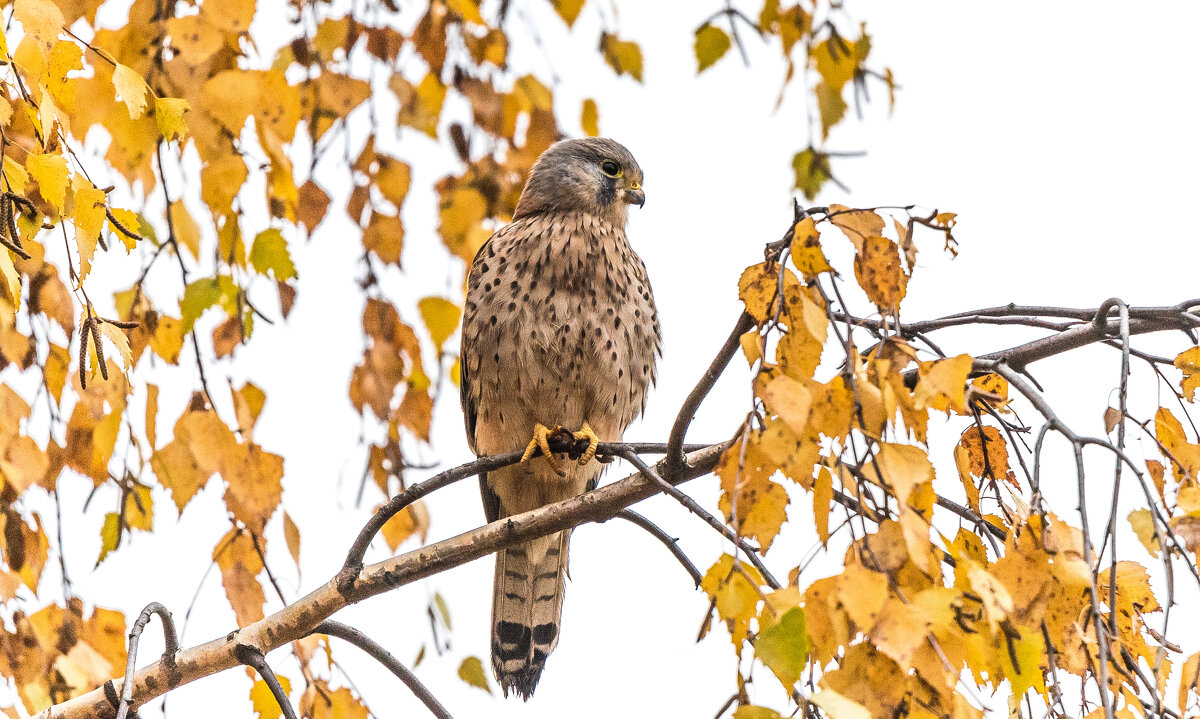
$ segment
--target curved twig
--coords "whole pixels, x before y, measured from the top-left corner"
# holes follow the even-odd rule
[[[515,464],[520,461],[524,450],[517,450],[506,454],[479,458],[473,461],[442,472],[423,482],[409,487],[378,508],[359,533],[351,547],[337,579],[339,589],[347,592],[362,567],[365,554],[372,541],[388,520],[419,499],[437,490],[466,478]],[[641,453],[661,453],[669,451],[669,446],[661,443],[602,443],[597,446],[597,456],[617,456],[626,451]],[[566,452],[573,450],[579,442],[586,444],[586,440],[562,440],[553,437],[550,441],[551,450]],[[711,445],[691,445],[691,451],[699,451]],[[540,456],[540,449],[533,456]]]
[[[165,648],[163,658],[168,674],[168,681],[173,687],[172,677],[176,672],[175,658],[179,650],[178,638],[172,617],[169,611],[159,602],[152,602],[143,609],[130,632],[125,675],[119,700],[116,705],[116,719],[125,719],[132,705],[132,678],[134,674],[140,638],[152,615],[158,615],[163,626]]]
[[[409,689],[430,711],[437,719],[454,719],[449,712],[419,680],[415,675],[389,652],[357,629],[333,620],[325,620],[312,633],[334,636],[353,644],[379,662],[400,679]]]
[[[743,312],[723,345],[704,374],[682,404],[674,422],[668,439],[665,476],[675,481],[683,459],[685,435],[699,407],[740,346],[740,337],[753,326],[754,320],[747,312]]]
[[[629,451],[618,454],[635,466],[644,477],[650,480],[660,488],[662,492],[669,495],[732,542],[747,555],[748,559],[762,575],[765,581],[774,589],[780,589],[782,585],[772,575],[760,557],[760,550],[751,546],[724,523],[705,510],[688,495],[679,490],[663,478],[635,454]]]
[[[297,716],[288,696],[274,672],[266,661],[265,656],[261,650],[254,646],[243,644],[238,644],[235,650],[238,661],[243,664],[254,668],[270,689],[285,718],[286,719],[297,719]]]
[[[678,538],[672,537],[646,517],[630,509],[625,509],[615,515],[616,518],[623,519],[645,530],[661,542],[684,568],[692,578],[697,588],[701,586],[702,574],[691,561],[678,545]]]

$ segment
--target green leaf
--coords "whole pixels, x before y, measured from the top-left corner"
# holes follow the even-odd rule
[[[776,624],[760,634],[754,642],[755,656],[774,673],[783,685],[785,690],[790,693],[806,665],[811,648],[811,643],[806,631],[805,615],[801,608],[797,607],[787,611]]]
[[[721,29],[709,23],[696,30],[694,48],[698,64],[697,74],[702,72],[717,62],[731,48],[731,41],[728,35]]]
[[[186,287],[180,305],[182,316],[181,334],[185,336],[192,331],[195,323],[204,312],[215,304],[219,304],[231,315],[237,311],[237,288],[229,276],[223,275],[216,278],[203,278],[189,283]]]
[[[259,233],[254,240],[250,255],[250,261],[252,265],[259,274],[267,275],[269,271],[274,273],[274,277],[278,282],[297,277],[296,269],[289,253],[286,241],[278,228],[271,228]]]
[[[120,518],[117,513],[111,512],[105,515],[105,519],[101,531],[102,546],[100,554],[96,562],[97,567],[103,562],[110,552],[116,549],[120,541]]]
[[[465,682],[470,685],[484,690],[491,694],[491,690],[484,672],[481,660],[477,657],[473,656],[469,656],[462,661],[458,670],[458,676]]]
[[[451,618],[448,606],[440,593],[435,592],[433,601],[441,620],[447,630],[452,630]]]
[[[816,152],[811,147],[796,154],[792,163],[795,175],[795,189],[801,190],[809,201],[815,199],[824,183],[830,179],[830,175],[827,156]]]

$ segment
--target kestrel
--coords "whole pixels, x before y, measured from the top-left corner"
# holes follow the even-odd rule
[[[654,383],[662,334],[644,264],[630,246],[625,233],[628,204],[644,205],[643,172],[629,150],[610,138],[558,141],[534,163],[511,223],[494,233],[480,249],[470,269],[462,335],[460,388],[468,441],[476,455],[490,456],[528,447],[522,463],[479,476],[484,508],[489,522],[573,497],[595,487],[604,466],[592,460],[597,441],[620,441],[625,428],[643,411],[648,388]],[[547,657],[558,641],[570,531],[564,531],[498,552],[495,567],[491,647],[493,668],[506,697],[511,690],[526,700],[534,691]],[[564,428],[589,441],[589,451],[576,463],[561,455],[528,459],[538,447],[546,447],[547,436]]]

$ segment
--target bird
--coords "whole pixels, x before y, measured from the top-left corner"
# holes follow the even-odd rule
[[[607,137],[556,141],[534,161],[510,222],[496,231],[479,249],[469,270],[461,336],[460,391],[468,444],[477,456],[493,456],[526,447],[521,463],[481,474],[479,482],[486,518],[490,522],[583,494],[596,486],[605,465],[593,460],[598,442],[619,442],[627,426],[644,411],[648,391],[655,383],[662,336],[646,267],[629,243],[625,230],[629,205],[644,206],[643,172],[630,151]],[[512,692],[526,700],[534,693],[548,656],[558,643],[570,531],[566,530],[500,550],[496,556],[492,610],[491,653],[493,670],[506,698]],[[548,439],[563,430],[589,445],[576,461],[550,452]]]

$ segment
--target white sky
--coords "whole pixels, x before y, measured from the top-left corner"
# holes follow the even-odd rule
[[[1192,36],[1200,11],[1188,2],[1161,3],[1134,11],[1115,3],[946,3],[851,2],[873,35],[873,64],[892,66],[903,88],[889,120],[880,87],[863,123],[836,128],[830,148],[870,153],[834,165],[851,194],[830,187],[820,200],[858,206],[917,203],[959,213],[960,258],[950,261],[933,232],[918,238],[922,254],[902,312],[909,321],[1008,302],[1094,306],[1113,294],[1133,304],[1171,304],[1199,293],[1194,270],[1200,257],[1193,217],[1200,149],[1195,129],[1200,53]],[[632,216],[629,234],[651,273],[665,334],[665,353],[646,417],[627,432],[628,440],[662,440],[679,404],[737,317],[736,279],[790,221],[791,154],[806,143],[803,95],[793,90],[779,112],[771,114],[782,74],[777,51],[748,36],[752,67],[745,69],[734,53],[695,79],[691,31],[722,3],[620,3],[619,34],[643,43],[647,84],[612,78],[591,48],[610,4],[591,1],[571,34],[553,31],[545,38],[569,109],[587,95],[601,100],[601,130],[629,146],[646,172],[647,205]],[[579,528],[572,541],[572,573],[560,641],[532,701],[499,700],[461,683],[454,671],[465,654],[487,659],[492,562],[479,561],[355,606],[334,618],[363,629],[408,664],[430,636],[423,606],[436,590],[447,598],[453,617],[452,651],[439,658],[430,650],[417,673],[456,717],[501,717],[711,716],[736,688],[731,646],[720,627],[698,646],[694,640],[708,602],[660,545],[632,525],[612,523]],[[346,398],[350,370],[362,350],[354,246],[342,243],[346,223],[335,198],[335,213],[310,243],[291,239],[302,282],[292,321],[271,328],[260,322],[252,345],[208,375],[215,394],[223,395],[226,376],[253,378],[269,395],[255,440],[286,457],[284,505],[301,526],[303,575],[296,577],[277,518],[268,530],[271,563],[292,599],[332,577],[371,506],[353,507],[363,461],[358,438],[378,431],[361,423]],[[67,554],[79,594],[133,616],[151,599],[165,603],[180,623],[218,539],[225,531],[219,486],[213,482],[175,523],[169,496],[156,490],[156,533],[138,536],[90,574],[104,507],[116,500],[100,492],[88,514],[67,526]],[[449,168],[442,156],[406,132],[398,151],[415,165],[413,189],[406,206],[408,273],[387,278],[386,292],[398,299],[459,292],[434,245],[432,182]],[[1119,353],[1101,348],[1081,355],[1088,363],[1052,359],[1033,368],[1065,419],[1082,432],[1102,434],[1101,416],[1117,377]],[[239,670],[181,687],[167,701],[171,717],[247,716],[249,680]],[[336,639],[333,651],[378,717],[427,715],[396,679]],[[746,364],[737,358],[692,427],[692,442],[727,438],[749,407]],[[677,537],[702,571],[726,548],[713,532],[665,498],[636,507]],[[473,479],[433,496],[431,542],[476,527],[484,520]],[[468,460],[455,388],[448,386],[436,411],[433,447],[415,454],[447,468]],[[235,626],[215,570],[205,584],[183,641],[190,647]],[[811,504],[797,494],[787,527],[769,555],[781,577],[812,547]],[[993,330],[936,336],[946,352],[996,350],[1037,334]],[[1074,507],[1073,474],[1059,445],[1043,481],[1064,515]],[[160,435],[165,436],[196,378],[188,365],[171,376],[180,396],[161,410]],[[965,425],[954,419],[932,449],[946,489],[955,483],[949,443]],[[750,696],[783,709],[778,683],[760,667]],[[90,483],[64,483],[64,513],[77,518]],[[694,497],[715,510],[716,481],[708,477],[686,485]],[[1131,402],[1132,412],[1148,418],[1157,399],[1152,381],[1132,385],[1148,399]],[[1105,503],[1111,462],[1098,456],[1092,469]],[[1139,345],[1173,355],[1188,343],[1180,336]],[[153,626],[142,643],[143,666],[162,651]],[[271,663],[302,686],[289,654],[275,651]],[[841,553],[808,569],[803,584],[829,574]],[[515,0],[536,22],[549,12],[543,0]],[[545,58],[535,51],[514,58],[544,70]],[[381,542],[367,559],[387,556]],[[156,700],[141,715],[158,716]],[[615,464],[607,478],[626,476]],[[754,16],[760,4],[741,3]],[[1129,558],[1148,560],[1138,547]]]

